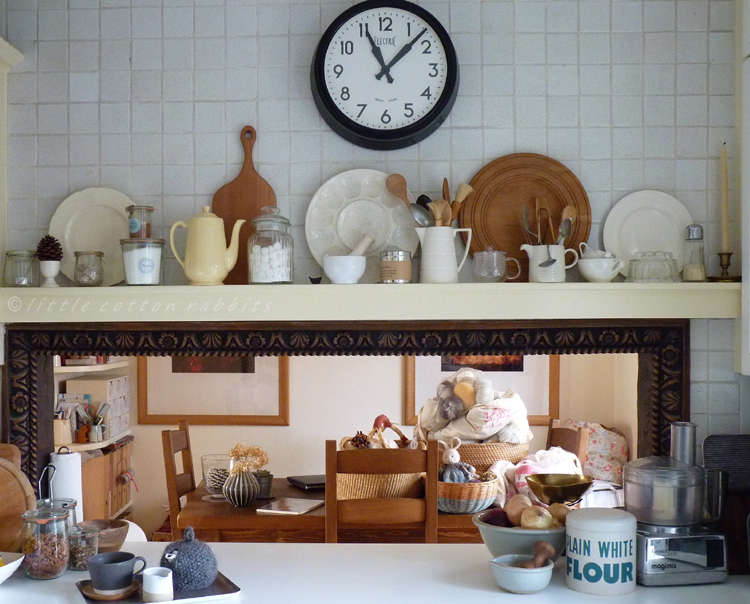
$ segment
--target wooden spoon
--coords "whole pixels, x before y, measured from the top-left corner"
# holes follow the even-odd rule
[[[404,176],[400,174],[390,174],[386,180],[386,186],[387,190],[397,197],[403,200],[406,205],[407,209],[410,209],[410,202],[408,198],[407,184]]]
[[[444,178],[442,188],[442,198],[446,200],[450,205],[450,192],[448,180],[447,178]]]
[[[451,222],[457,218],[461,207],[462,202],[473,192],[473,188],[469,184],[465,183],[460,183],[457,190],[456,199],[452,202],[451,207]]]

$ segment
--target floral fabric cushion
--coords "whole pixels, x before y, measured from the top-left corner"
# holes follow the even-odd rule
[[[589,432],[587,458],[583,466],[584,474],[592,476],[596,479],[608,481],[622,486],[623,465],[628,462],[628,443],[624,436],[614,428],[608,428],[596,423],[570,420],[566,420],[562,422],[562,427],[574,427],[578,426],[588,428]]]

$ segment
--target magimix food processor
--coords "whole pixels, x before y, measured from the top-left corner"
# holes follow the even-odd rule
[[[695,424],[687,422],[674,422],[671,427],[671,448],[669,457],[652,456],[635,460],[624,466],[624,486],[625,510],[635,515],[638,522],[636,536],[636,581],[644,585],[679,585],[722,582],[728,574],[725,537],[716,531],[715,526],[721,515],[726,476],[722,470],[713,470],[709,477],[703,467],[695,464]],[[711,510],[706,505],[706,498],[708,478],[712,484]]]

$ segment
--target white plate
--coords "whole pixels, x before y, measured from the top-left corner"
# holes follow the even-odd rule
[[[103,286],[110,286],[124,281],[125,276],[120,239],[129,238],[129,232],[126,207],[135,204],[127,196],[115,190],[104,188],[89,188],[73,194],[62,202],[51,219],[49,233],[60,241],[63,249],[61,272],[74,282],[75,251],[102,251],[104,255],[104,277]]]
[[[310,202],[305,221],[305,233],[308,245],[314,258],[322,267],[324,255],[346,255],[368,234],[374,239],[364,254],[367,258],[365,272],[359,283],[377,283],[379,279],[379,253],[386,248],[409,251],[413,255],[419,244],[415,229],[416,224],[411,213],[402,200],[390,193],[385,185],[388,174],[372,169],[354,169],[334,176],[321,186]],[[412,196],[407,194],[411,202]]]
[[[623,198],[612,208],[604,224],[603,238],[605,250],[624,262],[624,267],[619,271],[627,277],[629,261],[635,252],[671,252],[676,261],[678,268],[682,266],[683,248],[687,228],[693,221],[688,211],[677,199],[663,192],[652,190],[644,190],[630,194]]]

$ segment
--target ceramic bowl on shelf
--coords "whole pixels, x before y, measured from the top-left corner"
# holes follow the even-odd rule
[[[608,258],[586,258],[579,259],[578,264],[579,272],[588,282],[601,283],[611,282],[619,273],[624,264],[623,262],[613,257]]]
[[[551,544],[555,550],[555,555],[552,560],[556,560],[562,553],[565,547],[566,527],[551,529],[526,529],[519,527],[502,527],[489,524],[483,521],[484,516],[489,513],[491,509],[474,515],[472,519],[474,523],[478,528],[482,539],[493,557],[511,554],[533,555],[536,541],[545,541]]]
[[[333,284],[353,284],[358,283],[359,279],[363,276],[366,266],[366,256],[332,256],[323,257],[323,266],[325,273]]]
[[[522,563],[533,559],[533,555],[513,554],[508,554],[491,559],[488,563],[495,579],[499,586],[510,593],[525,594],[534,593],[543,589],[549,584],[554,566],[554,561],[547,560],[543,566],[536,568],[525,568],[518,565]]]

